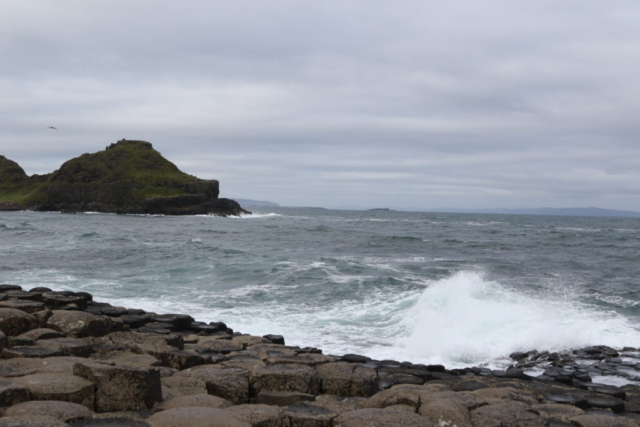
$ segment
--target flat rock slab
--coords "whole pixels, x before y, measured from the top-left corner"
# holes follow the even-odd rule
[[[0,427],[66,427],[70,426],[66,422],[59,420],[54,417],[48,416],[13,416],[7,417],[0,418]]]
[[[529,406],[523,403],[517,402],[506,402],[483,406],[470,412],[471,420],[474,427],[500,427],[507,426],[530,427],[544,427],[548,425],[545,419],[531,412]]]
[[[5,416],[49,416],[68,423],[73,422],[92,417],[95,413],[84,406],[70,402],[58,401],[31,401],[17,404],[10,407],[5,411]]]
[[[251,379],[252,388],[258,393],[262,391],[273,391],[296,392],[317,395],[321,393],[322,387],[322,382],[316,370],[308,366],[287,364],[283,365],[258,366],[253,372]]]
[[[361,427],[365,426],[370,427],[434,427],[443,426],[443,424],[435,423],[434,422],[414,413],[381,409],[361,409],[359,410],[343,413],[333,420],[333,426],[338,427]]]
[[[596,395],[592,396],[586,396],[585,399],[587,403],[590,408],[605,409],[610,409],[615,413],[619,413],[624,411],[625,405],[623,400],[611,396],[601,395]]]
[[[92,410],[94,409],[94,384],[86,379],[77,376],[65,374],[35,374],[22,377],[13,378],[14,383],[19,386],[27,388],[33,400],[54,400],[63,401],[81,404]]]
[[[539,415],[554,422],[559,422],[570,423],[571,418],[584,414],[583,410],[574,406],[563,404],[540,404],[536,405],[532,405],[532,409]]]
[[[66,336],[62,333],[53,329],[45,328],[37,328],[20,335],[16,338],[28,339],[34,341],[57,338],[62,338]]]
[[[603,415],[581,415],[571,419],[572,425],[579,427],[638,427],[638,421],[623,417],[615,417]]]
[[[310,402],[315,401],[316,397],[314,395],[302,393],[294,392],[265,391],[264,391],[262,391],[257,396],[257,403],[262,404],[278,406],[288,406],[297,402],[305,401]]]
[[[155,409],[153,410],[160,411],[183,407],[206,407],[223,409],[234,405],[233,403],[225,399],[215,396],[207,394],[196,394],[198,395],[179,396],[168,399],[156,405]]]
[[[279,407],[260,404],[244,404],[240,405],[236,405],[226,409],[225,411],[245,422],[253,426],[268,427],[289,427],[291,426],[289,418],[283,415],[283,409]],[[315,424],[311,424],[311,426],[315,426]]]
[[[45,309],[44,303],[34,301],[22,300],[10,300],[6,301],[0,301],[0,308],[10,308],[17,309],[23,311],[27,313],[34,313]]]
[[[188,407],[186,408],[176,408],[157,413],[146,420],[151,427],[251,427],[250,423],[244,421],[223,409],[194,407]]]
[[[547,395],[546,399],[552,402],[559,404],[567,404],[576,406],[576,407],[584,409],[588,407],[587,403],[583,396],[575,394],[570,394],[561,394]]]

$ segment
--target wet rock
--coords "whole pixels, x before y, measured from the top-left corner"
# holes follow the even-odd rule
[[[150,409],[158,402],[162,400],[160,377],[159,370],[152,368],[131,368],[112,366],[97,362],[88,361],[83,363],[77,363],[74,367],[74,375],[84,378],[95,384],[95,410],[100,412],[115,411],[140,410]]]
[[[272,343],[277,344],[285,345],[285,341],[283,336],[279,335],[275,335],[269,334],[262,337],[265,338],[272,342]]]
[[[566,394],[559,394],[547,395],[546,399],[557,404],[567,404],[575,406],[579,408],[586,409],[588,406],[587,402],[582,395],[565,393]]]
[[[111,323],[108,318],[94,315],[85,312],[77,311],[70,311],[54,310],[51,317],[47,321],[47,327],[61,332],[68,335],[71,334],[80,337],[90,336],[95,337],[99,337],[108,334],[111,330]]]
[[[34,316],[23,311],[12,308],[0,308],[0,331],[4,333],[7,336],[17,336],[34,329],[38,328],[38,321]]]
[[[126,308],[122,307],[110,307],[102,309],[102,314],[111,317],[119,317],[128,314],[128,310]]]
[[[435,423],[428,419],[417,414],[412,413],[381,409],[362,409],[344,413],[335,418],[333,426],[338,427],[360,427],[364,426],[371,427],[435,427],[442,424]]]
[[[343,355],[340,359],[345,362],[352,363],[365,363],[372,360],[371,359],[371,358],[364,356],[352,354],[345,354],[347,355]]]
[[[207,394],[196,394],[198,395],[179,396],[168,399],[156,405],[155,410],[158,411],[162,411],[182,407],[206,407],[223,409],[234,405],[233,403],[225,399],[215,396]]]
[[[379,386],[377,374],[374,369],[366,368],[351,363],[343,362],[338,362],[334,363],[329,363],[317,366],[316,370],[322,381],[322,387],[323,393],[344,396],[357,396],[368,397],[376,394],[379,390]],[[314,395],[319,393],[310,393]]]
[[[320,394],[322,387],[321,379],[317,371],[310,367],[299,365],[271,365],[257,367],[252,374],[251,383],[252,388],[257,393],[264,391],[280,391],[305,393],[315,395]]]
[[[151,427],[252,427],[249,423],[244,421],[223,409],[196,407],[187,407],[183,408],[177,408],[171,409],[157,413],[146,420]]]
[[[625,406],[623,400],[611,396],[599,395],[589,395],[585,396],[587,404],[590,408],[605,409],[609,409],[615,413],[619,413],[624,411]]]
[[[52,289],[51,289],[47,287],[35,287],[31,289],[30,288],[29,292],[40,293],[48,292],[52,292]]]
[[[132,328],[138,328],[142,327],[148,323],[152,321],[151,317],[147,315],[137,315],[129,314],[120,317],[124,323]]]
[[[257,394],[257,403],[260,404],[280,406],[288,406],[294,403],[302,401],[310,402],[315,401],[316,397],[314,395],[296,392],[265,391],[263,391]]]
[[[16,385],[26,388],[29,392],[32,399],[37,400],[55,400],[75,403],[83,405],[92,410],[94,409],[94,384],[85,379],[73,375],[63,374],[34,374],[21,377],[14,378],[13,381]]]
[[[626,392],[619,387],[603,385],[594,385],[588,389],[596,393],[608,395],[624,400],[626,399]]]
[[[162,314],[164,315],[152,316],[153,321],[165,324],[170,324],[181,330],[186,330],[190,328],[191,324],[194,320],[191,316],[182,314]]]
[[[21,291],[22,289],[22,287],[18,285],[4,284],[0,284],[0,292],[6,292],[17,291]]]
[[[86,407],[75,403],[60,401],[32,401],[16,404],[6,409],[5,416],[49,416],[62,421],[69,423],[82,420],[93,416],[94,412]]]
[[[46,292],[42,294],[44,304],[45,303],[48,306],[57,308],[58,307],[62,307],[70,304],[74,304],[81,310],[86,309],[87,305],[87,298],[83,296],[74,296],[73,293],[67,293],[71,295],[66,295],[62,292]]]

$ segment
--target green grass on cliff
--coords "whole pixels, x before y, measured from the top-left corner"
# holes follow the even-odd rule
[[[69,188],[74,187],[128,185],[133,188],[133,197],[138,198],[165,196],[172,196],[184,194],[183,186],[188,183],[198,181],[197,177],[181,172],[174,164],[167,160],[147,142],[141,141],[121,140],[100,152],[82,155],[66,162],[56,171],[46,176],[28,177],[18,164],[0,156],[0,202],[12,201],[26,206],[46,200],[51,189],[62,187]]]

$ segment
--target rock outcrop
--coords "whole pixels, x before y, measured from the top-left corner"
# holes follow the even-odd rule
[[[246,212],[234,200],[219,198],[219,182],[215,180],[203,180],[182,172],[153,148],[150,142],[123,139],[96,153],[83,155],[65,162],[58,170],[50,174],[28,176],[16,162],[0,156],[0,211],[29,209],[39,211],[85,212],[89,211],[134,214],[193,215],[198,214],[236,215]]]

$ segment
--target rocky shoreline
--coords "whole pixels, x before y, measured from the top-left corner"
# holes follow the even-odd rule
[[[95,302],[90,294],[82,292],[56,292],[44,287],[26,290],[14,285],[0,285],[0,426],[130,426],[135,427],[194,426],[319,427],[400,426],[488,426],[640,426],[640,387],[632,383],[619,387],[597,383],[605,378],[626,378],[630,383],[640,376],[640,351],[630,347],[619,350],[600,346],[563,353],[512,353],[513,365],[500,371],[479,367],[450,370],[441,365],[425,365],[389,360],[377,361],[361,355],[325,356],[319,348],[287,346],[282,335],[269,335],[262,337],[239,334],[220,322],[202,323],[185,314],[153,313]]]

